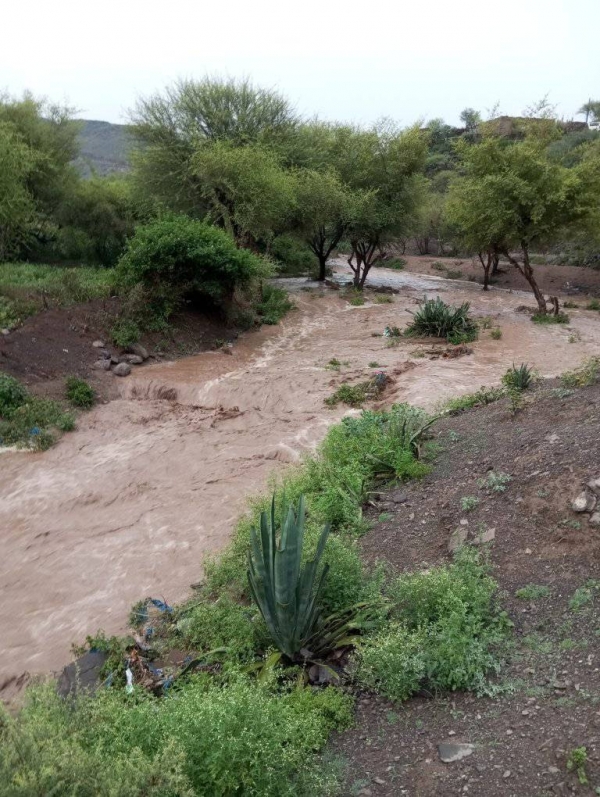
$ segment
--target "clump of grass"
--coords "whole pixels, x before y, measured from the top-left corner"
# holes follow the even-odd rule
[[[376,361],[371,361],[368,365],[369,368],[376,368],[380,367],[380,364]]]
[[[407,266],[407,262],[404,258],[400,257],[396,257],[385,261],[380,265],[394,270],[402,270]]]
[[[535,600],[547,597],[550,595],[550,588],[544,585],[529,584],[524,587],[516,590],[515,595],[517,598],[525,600]]]
[[[446,278],[452,280],[463,279],[464,275],[462,271],[453,269],[446,269]]]
[[[469,315],[469,303],[465,303],[458,307],[449,306],[439,298],[431,300],[425,300],[414,316],[412,322],[406,330],[406,334],[410,336],[416,336],[446,338],[449,342],[458,343],[468,342],[476,339],[478,331],[477,324]]]
[[[439,261],[436,261],[431,264],[431,268],[434,270],[439,271],[446,271],[446,265]]]
[[[40,450],[45,450],[55,442],[55,431],[65,432],[74,429],[74,419],[71,413],[66,412],[57,401],[31,396],[19,382],[9,375],[0,373],[0,446],[8,446],[12,445]]]
[[[84,409],[89,409],[94,405],[96,398],[93,388],[84,380],[72,376],[67,378],[66,383],[66,396],[68,400],[73,406]]]
[[[358,293],[357,294],[350,296],[348,299],[349,304],[353,306],[363,306],[365,303],[364,295]]]
[[[592,357],[583,362],[581,366],[569,372],[566,372],[560,376],[563,387],[568,388],[584,387],[594,385],[600,376],[600,357]]]
[[[462,511],[471,511],[479,505],[480,501],[479,497],[473,496],[463,496],[460,502]]]
[[[570,323],[570,318],[566,313],[560,312],[558,314],[544,313],[537,313],[531,316],[531,320],[538,325],[548,325],[561,324],[565,325]]]
[[[515,390],[521,392],[527,389],[533,383],[533,372],[531,368],[525,364],[521,364],[518,368],[514,365],[509,369],[507,371],[502,378],[502,383],[506,386],[508,390]]]
[[[261,298],[259,302],[256,306],[256,311],[260,322],[269,325],[276,325],[288,312],[294,308],[293,302],[291,301],[287,292],[281,288],[266,283],[263,285]]]
[[[490,471],[486,479],[481,479],[478,483],[480,488],[490,490],[496,493],[501,493],[505,492],[507,485],[512,481],[512,477],[508,474],[502,472]]]
[[[584,585],[576,589],[572,597],[569,602],[569,608],[571,611],[578,612],[589,606],[596,598],[600,589],[600,581],[590,580]]]
[[[380,304],[386,304],[393,303],[393,297],[389,294],[375,294],[375,303]]]
[[[451,565],[437,568],[422,573],[400,576],[387,590],[391,606],[391,620],[380,633],[367,640],[361,650],[358,663],[358,680],[367,687],[376,689],[394,701],[402,701],[424,688],[431,691],[465,689],[485,690],[486,673],[496,671],[500,666],[494,649],[505,637],[509,623],[496,605],[495,596],[497,586],[477,552],[464,548]]]
[[[140,338],[142,333],[139,325],[131,319],[125,318],[120,318],[114,325],[111,330],[111,337],[113,344],[121,348],[126,348],[137,342]]]
[[[326,369],[329,370],[339,371],[343,363],[338,359],[334,357],[335,358],[331,358],[325,366]]]
[[[484,316],[479,319],[478,323],[481,329],[485,330],[489,329],[493,327],[493,321],[492,317],[488,316]]]
[[[572,301],[569,300],[565,301],[563,305],[565,309],[575,309],[579,307],[579,305]]]
[[[347,383],[340,385],[332,395],[325,400],[327,406],[334,407],[339,403],[343,403],[351,407],[360,407],[367,401],[378,397],[385,387],[388,381],[388,377],[382,372],[377,374],[372,378],[355,385],[351,385]]]
[[[498,327],[492,329],[490,333],[490,337],[495,340],[500,340],[502,337],[502,330]]]
[[[28,263],[2,263],[0,267],[0,294],[12,301],[24,315],[29,315],[43,309],[46,305],[63,306],[109,297],[114,289],[114,269],[80,267],[74,268]]]
[[[482,387],[474,393],[462,396],[448,400],[442,407],[442,412],[446,414],[455,415],[472,408],[488,405],[504,397],[506,391],[502,388],[490,388]]]
[[[571,750],[567,758],[566,767],[569,772],[574,771],[577,776],[580,785],[587,785],[589,782],[586,771],[586,767],[588,759],[587,754],[587,749],[584,745]]]
[[[600,311],[600,300],[596,299],[593,299],[587,304],[586,309],[589,310],[596,311]],[[566,302],[565,305],[566,307]]]

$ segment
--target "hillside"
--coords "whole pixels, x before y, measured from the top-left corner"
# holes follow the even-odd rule
[[[101,175],[127,171],[129,167],[128,158],[130,144],[126,125],[116,124],[103,121],[91,120],[82,120],[82,126],[80,136],[81,155],[77,160],[77,165],[83,175],[88,176],[94,171]]]

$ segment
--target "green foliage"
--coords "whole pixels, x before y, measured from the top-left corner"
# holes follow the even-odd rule
[[[525,390],[532,384],[533,378],[533,373],[531,368],[525,364],[521,364],[517,369],[514,365],[507,371],[502,378],[502,382],[508,390],[515,390],[520,392]]]
[[[568,324],[570,321],[570,317],[566,314],[562,312],[557,313],[559,314],[538,313],[531,316],[531,319],[534,323],[542,325],[561,324]]]
[[[407,262],[404,258],[400,257],[393,257],[384,261],[382,265],[388,268],[395,270],[404,270],[407,264]]]
[[[449,306],[439,298],[425,301],[414,315],[412,322],[406,330],[406,334],[412,336],[439,337],[446,338],[452,342],[465,342],[474,340],[477,336],[477,325],[469,316],[469,303],[465,303],[458,307]]]
[[[581,611],[590,605],[595,599],[600,591],[600,581],[594,580],[590,580],[584,585],[576,589],[569,602],[569,609],[572,611],[577,612]]]
[[[544,585],[529,584],[524,587],[516,590],[515,595],[517,598],[525,600],[535,600],[547,597],[549,596],[551,591],[550,588]]]
[[[434,690],[483,689],[486,673],[497,670],[499,665],[495,649],[504,639],[508,623],[505,616],[497,610],[494,598],[497,586],[478,555],[470,549],[464,549],[452,564],[420,573],[400,576],[387,588],[391,607],[391,623],[378,634],[368,639],[359,656],[358,679],[367,686],[377,689],[390,699],[401,701],[423,688]]]
[[[51,687],[31,689],[24,709],[13,719],[4,711],[0,728],[0,780],[8,793],[18,795],[72,792],[85,797],[101,794],[161,797],[165,795],[230,797],[233,793],[274,797],[297,795],[328,794],[334,785],[313,755],[323,747],[331,730],[350,726],[352,699],[335,689],[276,692],[270,687],[235,675],[223,686],[200,678],[189,682],[170,698],[158,699],[138,690],[132,697],[115,690],[104,691],[94,698],[82,697],[75,702],[62,700]]]
[[[67,378],[66,383],[66,397],[71,404],[76,407],[85,409],[89,409],[94,405],[96,398],[93,388],[84,380],[72,376]]]
[[[354,385],[344,383],[337,388],[332,395],[324,399],[327,406],[333,407],[340,403],[346,404],[351,407],[360,407],[369,399],[371,384],[371,380]]]
[[[449,400],[442,406],[442,411],[451,415],[455,415],[465,410],[477,407],[485,406],[498,400],[505,396],[505,390],[502,388],[487,388],[483,385],[479,390],[474,393],[461,396]]]
[[[278,273],[282,275],[291,277],[312,274],[315,270],[317,263],[314,255],[305,243],[288,234],[282,234],[274,238],[270,247],[270,255],[275,261]]]
[[[479,485],[482,489],[486,489],[496,493],[504,493],[507,485],[512,481],[512,477],[508,474],[502,472],[490,471],[485,479],[479,480]]]
[[[54,442],[53,430],[68,431],[74,429],[74,420],[72,415],[64,410],[58,402],[29,395],[25,389],[14,378],[0,372],[0,447],[13,445],[41,450],[49,448]]]
[[[390,304],[394,301],[392,296],[388,294],[379,294],[379,293],[375,295],[374,300],[376,304]]]
[[[278,535],[275,511],[275,498],[273,498],[270,515],[265,512],[261,513],[260,526],[260,537],[254,527],[251,532],[251,547],[248,557],[248,575],[252,596],[261,613],[277,648],[291,659],[305,646],[317,631],[321,622],[320,598],[329,567],[325,566],[317,579],[317,573],[330,529],[325,527],[319,540],[314,558],[302,566],[305,513],[304,499],[301,495],[296,514],[292,506],[285,510],[280,535]]]
[[[269,275],[267,262],[247,250],[238,249],[231,238],[224,231],[184,216],[174,216],[160,219],[137,228],[117,268],[117,275],[123,289],[128,290],[140,282],[146,290],[151,306],[152,315],[167,319],[179,305],[183,297],[200,297],[220,306],[230,300],[236,287],[248,286],[253,280]]]
[[[495,340],[498,340],[502,338],[502,330],[498,327],[492,329],[490,333],[490,337]]]
[[[475,496],[463,496],[461,499],[461,509],[464,511],[471,511],[477,507],[480,503],[480,499]]]
[[[276,325],[294,306],[286,291],[267,283],[262,286],[262,295],[261,300],[256,306],[256,311],[261,322],[268,325]]]
[[[575,771],[579,782],[582,785],[587,785],[589,782],[586,771],[586,765],[588,760],[587,755],[587,749],[585,746],[581,746],[573,749],[569,752],[566,765],[568,772]]]
[[[139,324],[135,321],[125,317],[117,320],[111,330],[111,338],[114,344],[122,349],[132,345],[138,341],[142,334]]]
[[[585,361],[577,368],[572,371],[563,373],[560,378],[563,386],[566,388],[585,387],[595,384],[600,375],[600,357],[591,357]]]
[[[600,311],[600,300],[596,299],[593,299],[587,304],[586,309],[596,311]],[[565,305],[566,307],[566,302]]]

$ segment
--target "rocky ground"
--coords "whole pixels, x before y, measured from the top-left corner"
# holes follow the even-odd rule
[[[600,478],[600,384],[570,392],[555,381],[539,384],[524,408],[514,416],[505,401],[440,421],[434,437],[438,451],[433,472],[424,480],[383,496],[372,516],[373,527],[362,541],[366,561],[384,558],[400,571],[425,568],[448,560],[457,541],[480,544],[483,536],[506,609],[515,625],[512,643],[502,652],[504,667],[490,689],[493,697],[470,694],[422,695],[398,706],[366,693],[358,701],[356,728],[336,740],[332,752],[348,768],[345,795],[470,795],[529,797],[600,792],[600,481],[591,489],[585,485]],[[503,491],[494,491],[492,474],[505,474]],[[569,771],[578,747],[585,762],[577,777],[577,764]],[[465,510],[463,498],[479,499],[473,509]]]

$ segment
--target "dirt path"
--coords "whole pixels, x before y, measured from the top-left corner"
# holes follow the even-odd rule
[[[56,447],[43,454],[5,453],[0,458],[0,583],[2,590],[0,685],[7,693],[22,672],[38,673],[60,668],[69,657],[69,646],[102,627],[108,634],[124,630],[130,605],[149,594],[176,601],[200,578],[203,556],[224,546],[248,496],[264,487],[270,472],[298,459],[324,436],[327,427],[345,412],[326,408],[323,401],[343,380],[365,378],[374,371],[368,364],[377,361],[395,380],[384,401],[407,401],[431,408],[444,398],[497,382],[511,362],[528,361],[544,375],[555,375],[600,350],[600,318],[597,313],[573,310],[571,327],[539,328],[527,316],[514,311],[524,297],[495,291],[486,295],[471,286],[389,273],[401,291],[391,303],[351,307],[340,295],[296,292],[297,309],[279,326],[242,337],[231,353],[209,352],[175,362],[143,368],[123,384],[124,396],[82,417],[78,431],[65,436]],[[372,337],[390,323],[403,327],[425,290],[432,294],[442,291],[447,301],[464,301],[466,292],[476,315],[491,315],[504,332],[501,340],[492,340],[486,331],[474,346],[472,355],[453,360],[410,357],[424,345],[405,340],[397,348],[386,348],[386,338]],[[333,357],[347,364],[337,373],[323,367]]]

